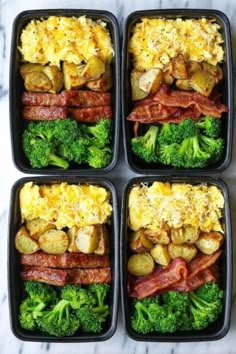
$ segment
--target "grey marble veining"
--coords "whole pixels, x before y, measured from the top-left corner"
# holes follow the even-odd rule
[[[7,256],[8,234],[8,211],[10,200],[10,189],[15,180],[24,175],[16,170],[12,162],[9,131],[8,80],[12,24],[16,15],[23,10],[46,8],[67,8],[102,9],[110,11],[117,17],[122,29],[124,20],[128,14],[136,10],[170,8],[213,8],[225,12],[231,23],[234,59],[234,68],[236,69],[235,61],[236,55],[236,4],[234,0],[227,1],[217,0],[195,0],[191,1],[183,0],[132,0],[88,0],[84,1],[74,0],[52,0],[48,1],[38,0],[0,0],[0,118],[1,122],[0,127],[0,160],[1,164],[0,185],[0,302],[0,354],[40,354],[44,353],[59,354],[146,354],[236,354],[236,321],[235,298],[235,288],[233,302],[231,327],[227,336],[221,340],[214,342],[188,343],[152,343],[136,342],[127,337],[124,330],[121,309],[119,309],[119,313],[117,330],[114,336],[106,342],[78,344],[64,344],[23,342],[15,338],[10,329],[7,295]],[[236,215],[236,153],[234,145],[233,160],[231,166],[221,176],[229,185],[233,224],[233,231],[236,232],[236,223],[234,215]],[[121,157],[115,170],[108,175],[116,184],[120,195],[124,185],[128,179],[135,176],[126,166]],[[119,156],[123,156],[123,148],[121,147]],[[234,283],[236,283],[236,275],[234,275]],[[234,259],[236,254],[234,246]]]

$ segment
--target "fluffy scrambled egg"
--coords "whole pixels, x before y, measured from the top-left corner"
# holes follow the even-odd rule
[[[221,33],[219,32],[220,26],[211,20],[205,18],[197,19],[185,19],[178,18],[175,20],[171,19],[153,18],[142,18],[141,21],[135,24],[132,30],[132,35],[129,42],[129,51],[133,56],[133,61],[134,67],[138,70],[148,70],[154,67],[162,69],[178,54],[184,54],[188,61],[198,61],[196,62],[206,61],[211,64],[215,65],[223,60],[224,51],[222,47],[223,39]]]
[[[39,217],[51,223],[55,224],[58,229],[66,227],[70,228],[74,226],[80,227],[90,225],[106,223],[111,215],[112,211],[112,207],[110,201],[110,194],[105,188],[94,185],[76,185],[64,183],[48,185],[37,185],[29,182],[24,185],[20,191],[20,206],[22,223],[33,219]]]
[[[142,228],[155,229],[160,228],[163,222],[168,224],[172,228],[178,228],[188,226],[194,226],[200,230],[205,232],[216,231],[223,231],[220,221],[222,214],[222,210],[224,206],[224,198],[221,191],[215,186],[210,186],[203,184],[195,185],[180,183],[172,183],[154,182],[150,187],[144,184],[135,186],[130,190],[128,203],[129,211],[129,228],[136,231]]]
[[[99,56],[105,63],[110,63],[114,53],[113,50],[110,34],[106,27],[106,23],[101,21],[94,21],[84,16],[78,18],[74,17],[60,17],[52,16],[45,20],[33,20],[26,26],[21,35],[21,45],[19,49],[22,54],[24,61],[34,63],[55,65],[59,66],[60,61],[66,61],[70,63],[79,64],[84,61],[87,62],[89,58],[95,55]]]

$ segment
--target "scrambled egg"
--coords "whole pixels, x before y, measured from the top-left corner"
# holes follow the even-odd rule
[[[160,228],[164,221],[172,228],[178,228],[190,225],[195,227],[204,232],[219,231],[223,232],[220,220],[222,216],[222,210],[224,206],[224,198],[220,190],[215,186],[210,186],[203,184],[195,185],[180,183],[172,183],[155,182],[149,187],[145,184],[135,186],[130,190],[128,203],[129,211],[129,226],[132,230],[136,231],[142,228],[155,229]]]
[[[110,63],[114,53],[113,50],[110,34],[106,27],[106,23],[101,21],[94,21],[84,16],[78,18],[74,17],[60,17],[52,16],[45,20],[33,20],[26,26],[21,35],[21,45],[19,49],[22,54],[24,61],[42,64],[60,65],[60,61],[66,61],[70,63],[79,64],[84,61],[87,62],[89,58],[95,55],[99,56],[105,63]]]
[[[36,185],[31,182],[27,182],[22,188],[20,192],[20,202],[21,218],[23,222],[39,217],[51,223],[54,223],[59,230],[65,227],[83,226],[106,223],[111,215],[112,211],[112,207],[110,201],[110,194],[105,188],[93,185],[76,185],[64,183],[48,185]]]
[[[218,24],[205,18],[197,19],[188,19],[184,20],[180,18],[175,20],[171,19],[154,18],[143,18],[133,28],[129,44],[129,51],[133,56],[133,61],[134,67],[138,70],[148,70],[154,67],[162,69],[179,53],[185,55],[188,61],[198,61],[196,62],[206,61],[211,64],[215,65],[223,60],[224,51],[222,47],[223,39],[219,31],[220,27]]]

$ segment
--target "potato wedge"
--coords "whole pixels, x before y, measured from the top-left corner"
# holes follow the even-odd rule
[[[198,71],[202,70],[202,64],[198,62],[192,61],[190,61],[186,63],[186,66],[188,78],[189,78],[195,73]]]
[[[47,75],[47,76],[50,80],[52,84],[52,88],[48,91],[51,93],[56,93],[60,91],[62,89],[63,85],[63,75],[60,69],[56,66],[44,66],[43,71],[43,73]]]
[[[182,54],[178,54],[174,59],[173,57],[172,64],[172,76],[177,79],[187,79],[188,77],[186,66],[186,63],[183,55]]]
[[[26,90],[32,92],[50,92],[48,91],[52,89],[52,84],[50,80],[43,72],[37,71],[33,71],[25,75],[24,85]]]
[[[171,259],[171,258],[168,252],[168,247],[167,245],[157,244],[150,250],[150,254],[153,258],[155,262],[161,265],[166,266],[170,263]]]
[[[157,92],[163,80],[163,71],[157,68],[153,68],[142,74],[139,79],[139,88],[143,91],[149,94]]]
[[[217,83],[223,79],[223,72],[220,66],[218,65],[215,66],[210,64],[206,62],[203,62],[202,65],[204,70],[210,73],[214,76],[215,80],[215,83]]]
[[[186,226],[185,228],[173,229],[171,229],[171,239],[174,244],[184,244],[182,243],[193,244],[198,239],[199,235],[199,230],[196,228],[192,226]]]
[[[131,81],[132,99],[134,101],[139,100],[144,98],[148,96],[148,95],[149,94],[141,89],[140,90],[139,81],[140,78],[143,74],[144,73],[136,70],[133,70],[131,73]]]
[[[175,79],[172,74],[173,66],[172,68],[172,64],[171,62],[166,66],[165,66],[163,74],[163,80],[165,84],[172,85]]]
[[[139,229],[141,230],[131,232],[130,239],[130,249],[135,252],[144,252],[149,250],[153,247],[153,243],[146,237],[144,229]]]
[[[99,242],[99,235],[98,228],[93,225],[89,225],[91,226],[86,226],[78,228],[77,234],[76,236],[75,243],[79,251],[88,254],[92,253],[97,249]]]
[[[175,83],[177,88],[181,89],[179,90],[184,90],[189,91],[187,90],[192,90],[192,86],[191,88],[189,79],[177,79]]]
[[[25,226],[22,226],[18,231],[15,237],[15,246],[17,250],[21,253],[26,254],[31,254],[36,252],[39,250],[39,246],[38,243],[29,236],[29,233]]]
[[[86,81],[87,83],[87,77],[86,79],[83,75],[84,66],[80,65],[78,65],[64,61],[62,66],[62,70],[64,79],[64,85],[66,90],[74,89],[78,89],[85,85]]]
[[[181,257],[183,258],[187,261],[185,262],[189,262],[196,256],[197,252],[197,248],[193,245],[187,244],[177,245],[173,243],[170,243],[168,246],[168,252],[171,258],[172,259],[176,259],[174,258]]]
[[[104,75],[105,71],[105,63],[97,56],[92,56],[88,61],[82,71],[82,76],[88,80],[95,80],[100,78],[103,73]]]
[[[106,92],[110,90],[112,86],[113,82],[112,77],[112,72],[111,67],[108,63],[107,65],[106,63],[104,75],[103,73],[100,78],[96,80],[88,81],[85,86],[94,91],[102,92]]]
[[[163,244],[165,245],[169,243],[170,241],[169,235],[169,231],[164,229],[160,229],[162,228],[155,230],[145,229],[145,235],[152,243],[157,244]]]
[[[48,222],[43,219],[39,218],[34,218],[36,219],[29,220],[27,221],[26,226],[26,227],[29,232],[30,237],[31,237],[36,240],[38,240],[41,235],[46,231],[51,229],[55,229],[56,228],[54,224]]]
[[[68,251],[71,252],[79,252],[79,250],[75,242],[78,230],[78,227],[74,226],[68,230],[67,233],[69,240]]]
[[[224,239],[223,235],[219,232],[211,232],[207,233],[201,233],[198,239],[195,243],[196,246],[202,253],[209,254],[209,255],[217,251],[221,246],[224,240]]]
[[[105,225],[97,225],[97,226],[99,230],[99,238],[98,245],[94,252],[96,254],[101,255],[108,254],[109,252],[110,247],[109,242],[109,236],[108,231]]]
[[[44,66],[40,64],[37,64],[27,63],[22,65],[21,65],[20,69],[20,73],[23,79],[25,79],[26,75],[32,72],[43,72],[44,68]]]
[[[69,242],[69,238],[67,234],[63,231],[61,230],[53,230],[53,229],[47,231],[40,236],[38,242],[39,242],[39,246],[42,251],[48,254],[62,254],[66,252],[68,248]]]
[[[154,271],[155,265],[154,261],[150,254],[147,252],[143,252],[145,253],[140,253],[131,255],[128,261],[128,272],[133,275],[138,276],[143,276],[151,273]]]
[[[207,71],[203,70],[199,71],[198,71],[191,76],[190,81],[190,86],[196,91],[207,97],[211,94],[213,87],[214,89],[215,83],[215,79],[213,75]]]

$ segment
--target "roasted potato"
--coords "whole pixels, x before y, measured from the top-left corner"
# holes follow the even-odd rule
[[[77,65],[73,63],[69,63],[65,61],[64,60],[62,67],[63,74],[64,80],[64,85],[66,90],[74,89],[78,89],[85,85],[86,81],[87,83],[87,77],[86,79],[83,75],[84,66],[80,65]]]
[[[167,85],[172,85],[175,79],[172,74],[173,66],[172,68],[172,64],[171,62],[166,66],[165,66],[163,74],[163,79],[164,83],[169,84]]]
[[[189,79],[177,79],[175,83],[177,88],[181,90],[184,90],[189,91],[187,90],[192,90],[192,86],[191,88]]]
[[[15,246],[17,250],[21,253],[26,254],[31,254],[36,252],[39,250],[39,246],[38,243],[29,236],[29,233],[25,226],[22,226],[18,231],[15,237]]]
[[[148,95],[149,94],[141,89],[140,90],[139,81],[140,78],[143,74],[144,73],[136,70],[133,70],[131,73],[131,81],[132,99],[134,101],[139,100],[144,98],[148,96]]]
[[[221,246],[224,240],[224,239],[223,235],[219,232],[211,232],[207,233],[201,233],[198,239],[195,243],[196,247],[203,253],[207,254],[211,254],[217,251]]]
[[[48,91],[51,93],[56,93],[60,91],[62,89],[63,85],[63,75],[60,69],[56,66],[44,66],[43,71],[43,73],[47,75],[47,76],[50,80],[52,84],[52,88]]]
[[[38,241],[40,249],[44,252],[48,254],[62,254],[66,252],[68,248],[69,242],[69,238],[67,234],[64,231],[60,230],[53,230],[53,229],[47,231],[40,236]]]
[[[151,273],[154,271],[155,265],[154,261],[150,254],[147,252],[143,252],[145,253],[140,253],[131,255],[128,261],[128,272],[133,275],[138,276],[143,276]]]
[[[77,234],[75,239],[75,243],[79,251],[88,254],[92,253],[97,249],[99,242],[99,234],[98,229],[95,225],[91,225],[89,226],[85,226],[78,228]]]
[[[172,73],[171,73],[174,78],[179,79],[187,79],[188,77],[185,60],[183,55],[181,54],[180,54],[173,58],[172,63]]]
[[[144,231],[146,237],[155,244],[163,244],[165,245],[169,243],[170,241],[169,235],[169,231],[165,229],[159,228],[161,229],[153,230],[149,229],[145,229],[145,233]]]
[[[75,242],[78,230],[78,227],[74,226],[72,228],[68,229],[67,233],[69,240],[68,251],[71,252],[79,252],[78,248]]]
[[[111,88],[113,83],[112,80],[112,72],[111,67],[108,63],[107,65],[106,63],[104,75],[103,73],[100,78],[96,80],[88,81],[85,86],[94,91],[103,92],[109,91]]]
[[[197,252],[197,248],[193,245],[191,244],[187,244],[177,245],[173,243],[171,243],[167,246],[168,248],[168,252],[171,258],[172,259],[176,259],[174,258],[181,257],[183,258],[187,261],[185,262],[189,262],[196,256]]]
[[[96,254],[101,255],[108,254],[109,252],[109,247],[110,249],[109,242],[109,236],[108,231],[105,225],[97,225],[97,226],[99,230],[99,238],[98,245],[94,252]]]
[[[214,76],[215,82],[216,84],[223,79],[223,72],[220,66],[218,65],[215,66],[210,64],[206,62],[203,62],[202,65],[204,70],[210,73]]]
[[[182,243],[193,244],[197,240],[199,235],[199,230],[195,227],[191,226],[187,226],[183,228],[173,229],[171,229],[171,239],[173,243],[178,244],[184,244]]]
[[[166,245],[158,244],[154,246],[150,251],[151,256],[152,256],[156,263],[160,264],[161,265],[166,266],[170,263],[171,259],[171,258],[168,252],[168,246]]]
[[[26,226],[27,230],[29,231],[30,237],[35,238],[33,239],[38,240],[41,235],[46,231],[51,229],[55,229],[56,228],[54,224],[48,222],[43,219],[39,218],[34,218],[36,219],[29,220],[27,221]]]
[[[186,66],[188,78],[189,78],[196,72],[202,70],[202,64],[198,62],[192,61],[190,61],[186,63]]]
[[[139,79],[139,88],[143,91],[149,94],[152,94],[158,91],[163,80],[163,73],[160,69],[156,68],[153,68],[142,74]]]
[[[105,63],[97,56],[92,56],[88,61],[82,71],[82,76],[88,80],[95,80],[100,78],[103,73],[104,75],[105,71]]]
[[[211,94],[213,87],[214,89],[215,83],[215,79],[213,75],[207,71],[203,70],[199,71],[198,71],[191,76],[190,81],[190,86],[196,91],[207,97]]]
[[[24,84],[25,88],[27,91],[36,92],[47,92],[52,89],[52,84],[49,78],[43,72],[37,71],[33,71],[25,75]]]
[[[21,65],[20,69],[20,73],[23,79],[25,79],[26,75],[32,72],[43,72],[44,66],[40,64],[37,64],[28,63]]]
[[[153,247],[153,243],[146,237],[144,229],[139,229],[141,230],[131,232],[130,239],[130,249],[135,252],[144,252],[149,250]]]

